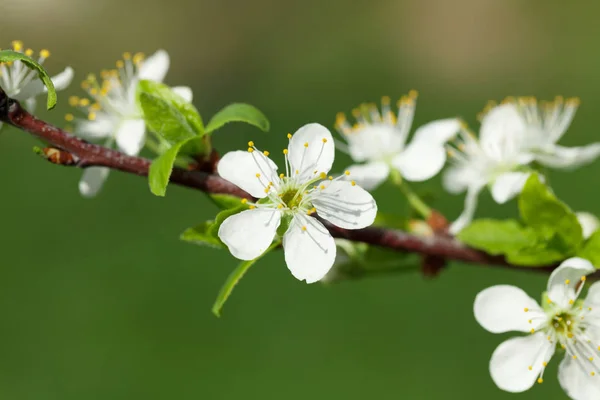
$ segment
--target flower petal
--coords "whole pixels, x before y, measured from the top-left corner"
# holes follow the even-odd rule
[[[484,185],[478,184],[468,187],[464,205],[464,209],[460,216],[450,225],[449,232],[454,235],[455,235],[459,232],[465,227],[470,224],[474,216],[477,204],[478,196],[482,189]]]
[[[534,316],[539,315],[544,316],[543,310],[539,306],[536,301],[527,295],[524,291],[517,287],[509,285],[497,285],[485,289],[477,294],[474,304],[474,314],[477,321],[483,328],[493,333],[502,333],[511,331],[528,332],[536,326],[527,322]]]
[[[591,305],[595,305],[596,307],[600,307],[600,281],[594,283],[589,287],[586,298],[586,303],[588,303]]]
[[[158,82],[162,82],[168,71],[170,63],[170,60],[167,52],[163,50],[159,50],[145,60],[144,60],[138,71],[138,75],[139,79],[144,79]]]
[[[491,189],[491,193],[493,198],[498,204],[502,204],[508,201],[520,193],[527,180],[530,175],[530,172],[508,172],[503,174],[502,174],[496,178]]]
[[[121,122],[115,133],[116,144],[120,150],[128,155],[137,155],[143,147],[145,143],[145,124],[143,119],[128,119]]]
[[[252,153],[245,151],[233,151],[226,154],[222,157],[217,166],[217,170],[220,176],[244,190],[254,197],[259,198],[266,198],[265,189],[270,182],[279,182],[279,178],[277,175],[277,167],[270,158],[260,152],[254,151]]]
[[[55,91],[60,91],[66,89],[71,83],[74,76],[74,70],[70,67],[66,67],[62,72],[52,77],[51,79],[55,87]],[[47,92],[47,89],[44,85],[44,91]]]
[[[600,220],[594,215],[588,212],[577,212],[576,214],[579,224],[581,225],[584,239],[589,238],[600,226]]]
[[[281,219],[281,214],[278,210],[261,208],[256,208],[236,214],[226,219],[219,228],[218,235],[221,240],[225,243],[233,256],[242,260],[252,260],[261,255],[271,244],[274,238]]]
[[[459,131],[461,127],[461,123],[459,119],[455,118],[447,118],[449,119],[436,120],[428,123],[418,128],[415,133],[411,143],[412,144],[421,142],[425,144],[433,145],[435,144],[442,145],[454,137]]]
[[[480,143],[482,148],[488,156],[498,161],[510,159],[522,151],[527,135],[525,134],[526,128],[525,122],[515,105],[511,104],[504,104],[494,108],[484,116],[481,123],[480,136]]]
[[[442,184],[445,190],[452,194],[456,194],[464,192],[469,187],[473,181],[480,180],[479,171],[467,167],[459,166],[452,166],[446,170],[442,176]]]
[[[546,339],[546,333],[539,332],[534,334],[523,337],[518,337],[506,340],[497,347],[492,356],[490,362],[490,373],[493,380],[500,389],[513,393],[522,392],[532,387],[543,368],[543,363],[549,361],[553,354],[555,344]]]
[[[103,138],[112,137],[117,125],[118,120],[112,118],[108,118],[98,115],[96,119],[92,121],[86,120],[77,120],[75,127],[75,133],[83,138],[93,140]]]
[[[357,185],[353,185],[349,182],[339,180],[328,183],[324,183],[325,187],[323,190],[317,189],[314,195],[312,202],[318,213],[318,215],[339,227],[346,229],[360,229],[369,226],[374,222],[377,212],[377,206],[375,201],[371,194]]]
[[[105,180],[109,176],[110,169],[105,167],[90,167],[86,168],[79,183],[79,188],[80,192],[83,197],[91,198],[96,196],[101,189]]]
[[[328,129],[321,125],[316,123],[310,123],[300,128],[293,136],[290,140],[288,147],[288,155],[293,175],[297,170],[300,181],[313,178],[322,172],[326,173],[330,170],[334,160],[335,154],[334,144],[332,136]]]
[[[585,146],[575,147],[567,147],[556,145],[550,147],[543,150],[542,154],[536,154],[536,159],[542,164],[551,168],[566,169],[573,169],[590,163],[596,160],[600,155],[600,142],[596,142]]]
[[[336,256],[336,247],[334,239],[326,229],[320,222],[313,218],[300,215],[296,215],[292,221],[290,227],[284,236],[283,243],[286,264],[294,277],[300,280],[304,280],[308,283],[313,283],[323,278],[332,267]]]
[[[30,113],[34,113],[37,105],[37,101],[35,97],[30,97],[32,98],[29,98],[24,101],[26,110],[30,112]]]
[[[373,190],[386,180],[389,175],[389,166],[383,162],[372,162],[370,163],[353,165],[346,169],[351,173],[346,180],[354,180],[356,184],[367,190]]]
[[[581,365],[568,356],[564,358],[559,367],[559,383],[569,397],[574,400],[595,400],[600,399],[600,381],[598,380],[598,376],[592,376],[591,371],[586,371],[582,369]],[[594,375],[597,375],[596,370]]]
[[[576,290],[577,285],[581,282],[582,277],[586,276],[596,270],[590,261],[577,257],[573,257],[562,262],[559,267],[553,271],[548,280],[547,289],[548,296],[551,301],[562,307],[570,307],[569,300],[575,300],[578,294]]]
[[[188,102],[192,102],[193,98],[193,93],[190,87],[184,86],[179,86],[175,87],[172,87],[173,92],[174,92],[180,96],[186,101]]]
[[[409,181],[424,181],[433,177],[442,169],[446,161],[446,151],[443,145],[433,144],[427,144],[422,141],[417,143],[412,143],[402,152],[393,158],[392,165],[401,172],[402,177]]]

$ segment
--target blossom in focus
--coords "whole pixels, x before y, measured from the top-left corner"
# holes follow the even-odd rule
[[[398,112],[394,113],[391,108],[389,97],[383,97],[381,111],[373,104],[364,104],[352,111],[356,121],[355,125],[350,124],[343,113],[338,114],[335,127],[347,143],[338,143],[339,149],[349,154],[356,163],[348,168],[354,180],[368,191],[374,189],[387,179],[392,168],[397,169],[403,178],[409,181],[423,181],[431,178],[440,171],[446,160],[446,154],[442,145],[459,131],[460,123],[459,119],[447,119],[431,122],[417,129],[411,142],[407,144],[416,106],[417,91],[411,91],[408,96],[403,96],[398,102]]]
[[[293,276],[308,283],[316,282],[323,278],[332,266],[336,257],[336,245],[332,236],[322,223],[311,215],[318,211],[319,217],[338,227],[346,229],[360,229],[373,224],[377,211],[377,206],[372,196],[354,182],[340,179],[352,174],[348,171],[338,178],[327,175],[334,161],[334,148],[333,139],[329,131],[321,125],[314,123],[301,127],[294,135],[288,134],[289,142],[288,148],[283,150],[285,158],[285,173],[278,173],[277,167],[269,157],[269,151],[259,151],[253,142],[249,142],[248,151],[235,151],[225,154],[218,164],[218,174],[260,200],[255,203],[248,202],[250,209],[227,218],[220,227],[218,233],[219,237],[227,246],[234,257],[243,260],[252,260],[264,253],[279,233],[283,236],[283,246],[285,261]]]
[[[170,60],[166,51],[160,50],[146,59],[142,53],[133,54],[129,53],[123,53],[123,59],[116,62],[116,69],[102,71],[98,80],[94,74],[90,74],[82,84],[82,88],[86,91],[88,96],[80,98],[76,96],[69,97],[69,104],[76,108],[87,117],[77,119],[71,112],[65,116],[66,120],[75,124],[74,131],[77,135],[89,140],[98,141],[103,141],[104,145],[110,147],[116,146],[117,149],[128,155],[137,155],[144,146],[146,137],[146,129],[142,114],[136,101],[136,88],[139,80],[147,80],[162,82],[169,68]],[[104,167],[89,167],[85,171],[79,184],[80,193],[86,197],[93,197],[98,193],[109,173],[109,169]],[[187,101],[192,101],[192,91],[186,87],[176,87],[172,89]]]
[[[574,400],[595,400],[600,398],[600,322],[600,282],[590,286],[586,300],[578,298],[586,282],[586,276],[597,270],[588,260],[580,258],[571,258],[564,261],[551,275],[548,281],[543,307],[518,287],[507,285],[498,285],[485,289],[476,296],[474,307],[475,318],[482,327],[493,333],[502,333],[512,331],[524,332],[529,334],[509,339],[500,344],[493,353],[489,366],[492,379],[500,389],[511,392],[522,392],[532,387],[536,381],[542,383],[545,369],[554,353],[565,354],[559,368],[559,382],[567,394]]]

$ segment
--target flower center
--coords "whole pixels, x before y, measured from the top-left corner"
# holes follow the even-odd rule
[[[303,197],[300,193],[298,189],[289,189],[280,194],[280,197],[285,206],[291,210],[295,209],[301,204]]]

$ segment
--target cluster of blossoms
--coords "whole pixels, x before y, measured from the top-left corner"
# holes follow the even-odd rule
[[[397,110],[392,110],[390,97],[383,97],[380,110],[375,104],[363,104],[352,111],[353,124],[340,112],[334,126],[344,141],[334,139],[328,129],[317,123],[307,124],[288,136],[289,144],[283,151],[285,170],[280,172],[267,151],[260,151],[251,140],[246,150],[226,153],[217,164],[218,175],[250,194],[256,201],[242,200],[249,208],[230,216],[219,226],[218,236],[235,258],[254,261],[277,243],[282,245],[286,264],[295,278],[311,283],[323,280],[336,261],[336,243],[328,228],[361,229],[374,224],[378,206],[370,192],[388,180],[400,186],[404,181],[421,182],[433,178],[449,163],[443,177],[443,186],[450,193],[466,193],[463,213],[450,225],[450,233],[457,234],[473,221],[479,194],[487,187],[496,203],[505,203],[519,194],[537,165],[561,169],[572,169],[591,162],[600,156],[600,142],[580,147],[565,147],[557,144],[570,125],[579,104],[578,99],[557,98],[551,102],[537,102],[533,97],[507,98],[500,104],[489,104],[481,115],[479,134],[475,134],[458,118],[441,119],[419,127],[408,141],[416,106],[417,93],[412,91],[397,102]],[[521,392],[542,381],[545,368],[556,351],[565,351],[565,357],[560,366],[559,381],[569,396],[576,400],[600,399],[600,283],[590,286],[586,300],[578,300],[588,275],[596,270],[590,262],[581,258],[569,258],[551,274],[542,307],[518,288],[505,285],[495,286],[482,291],[475,300],[475,318],[486,329],[495,333],[511,331],[529,332],[528,336],[507,340],[496,349],[489,365],[494,383],[506,391]],[[69,103],[81,116],[70,113],[65,116],[75,134],[90,140],[100,141],[129,155],[138,155],[145,145],[159,150],[167,146],[160,136],[149,137],[142,114],[134,96],[140,80],[163,81],[169,67],[168,53],[160,50],[148,58],[141,54],[124,53],[114,69],[101,71],[99,79],[91,73],[82,84],[86,97],[70,96]],[[10,97],[23,101],[31,111],[35,106],[35,96],[46,91],[40,79],[20,61],[0,64],[0,84]],[[109,172],[107,167],[86,168],[79,185],[82,196],[91,197],[98,193]],[[338,176],[330,175],[337,149],[351,156],[354,163]],[[589,213],[577,213],[585,239],[598,229],[598,220]],[[73,69],[68,68],[52,79],[58,90],[66,88],[73,78]],[[173,91],[187,102],[192,102],[192,91],[186,87],[173,87]],[[15,40],[12,49],[32,57],[34,52]],[[49,52],[42,49],[37,60],[41,64],[48,58]]]

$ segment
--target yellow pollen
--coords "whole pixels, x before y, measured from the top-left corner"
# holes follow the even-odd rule
[[[543,367],[547,367],[548,363],[546,362],[542,362]]]
[[[127,52],[123,53],[123,58],[124,60],[128,60],[131,59],[131,54],[130,52]]]
[[[586,276],[582,276],[581,279],[581,281],[586,281]]]
[[[530,310],[528,308],[524,308],[524,312],[528,312]]]
[[[347,176],[351,175],[350,174],[350,171],[348,170],[347,170],[343,173]]]
[[[288,149],[284,149],[283,152],[284,155],[287,155],[288,153]]]
[[[259,174],[261,173],[257,173],[256,176],[258,178],[260,178],[261,175]]]
[[[91,122],[92,121],[96,119],[96,114],[92,112],[88,114],[88,118]]]
[[[327,139],[325,138],[323,138],[322,141],[323,143],[327,143]]]
[[[329,176],[328,178],[329,180],[333,180],[333,176]]]
[[[530,320],[529,318],[528,323],[531,324],[532,322],[531,318]]]
[[[98,89],[96,88],[91,88],[89,91],[90,95],[94,96],[98,94]]]
[[[588,307],[588,311],[592,311],[592,307]]]
[[[322,179],[326,179],[327,177],[327,176],[325,172],[321,172],[320,177]]]
[[[590,374],[591,376],[595,376],[595,372],[593,370]]]
[[[255,150],[253,148],[249,148],[246,150],[250,153],[251,153]]]
[[[299,170],[297,170],[296,169],[295,174],[299,174]]]
[[[269,152],[265,150],[264,152],[263,150],[263,154],[266,156],[269,156],[270,153]]]
[[[288,133],[287,136],[288,139],[291,139],[292,138],[292,134],[290,133]]]
[[[356,182],[355,181],[351,181],[351,185],[354,186],[356,185]]]
[[[570,301],[569,299],[569,304],[572,305],[574,304],[574,300],[572,298]]]
[[[40,57],[44,59],[48,58],[50,56],[50,52],[48,50],[44,49],[40,51]]]
[[[572,356],[573,360],[576,360],[578,358],[576,357],[578,356],[574,355]]]
[[[381,100],[382,104],[385,105],[389,105],[391,101],[390,97],[388,96],[383,96]]]
[[[533,327],[530,331],[530,333],[533,333],[531,334],[535,333],[535,329]]]
[[[589,357],[589,361],[593,361],[595,359],[593,357]]]
[[[566,345],[562,344],[561,343],[561,347],[563,350],[566,349]]]
[[[282,204],[278,204],[277,208],[280,209],[284,208],[283,207],[283,205]]]
[[[68,101],[70,106],[77,106],[79,103],[79,98],[76,96],[70,96]]]
[[[528,366],[528,369],[531,371],[533,367],[532,366]]]
[[[542,384],[543,383],[543,379],[541,378],[540,378],[537,380],[538,384]]]
[[[250,205],[249,207],[250,209],[254,209],[257,207],[254,205]]]
[[[306,143],[305,141],[304,146],[306,149],[309,145],[309,143],[307,142]]]
[[[32,49],[28,48],[25,52],[25,55],[29,57],[31,57],[33,55],[34,51]]]
[[[325,189],[325,186],[324,185],[320,185],[320,189],[323,190]]]
[[[82,98],[81,100],[80,98],[79,105],[83,107],[89,106],[90,102],[90,100],[86,98]]]
[[[567,285],[570,284],[570,280],[568,279],[566,280],[565,281],[566,286]]]
[[[269,192],[270,188],[269,186],[265,188],[264,192],[267,193]]]
[[[570,332],[567,334],[568,339],[569,338],[573,338],[574,336],[574,334]]]
[[[282,179],[285,177],[285,174],[282,173],[278,176]]]
[[[306,226],[302,226],[302,231],[306,231],[307,229],[307,227]]]
[[[244,198],[242,200],[241,198],[241,203],[244,204],[246,204],[248,200],[249,199]]]
[[[551,336],[547,336],[547,340],[550,341],[551,341]]]
[[[552,300],[550,299],[548,299],[547,302],[548,304],[552,304]]]
[[[408,96],[412,99],[414,99],[418,97],[418,91],[414,90],[410,90]]]
[[[69,113],[65,115],[65,120],[70,122],[74,120],[74,118],[73,114]]]
[[[249,147],[254,147],[254,142],[253,141],[249,141],[248,144]]]
[[[21,51],[23,47],[23,45],[21,41],[17,40],[11,42],[14,51]]]

